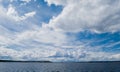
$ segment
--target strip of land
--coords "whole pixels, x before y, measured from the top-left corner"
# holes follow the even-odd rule
[[[67,61],[69,62],[55,62],[55,63],[113,63],[119,62],[120,64],[120,61],[85,61],[75,62],[71,62]],[[34,62],[47,63],[54,63],[50,61],[23,61],[11,60],[0,60],[0,62]]]

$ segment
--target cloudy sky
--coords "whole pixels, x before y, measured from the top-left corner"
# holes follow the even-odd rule
[[[0,0],[0,59],[5,60],[36,60],[34,61],[43,60],[47,60],[55,62],[62,62],[71,61],[75,62],[82,61],[115,61],[120,60],[120,0]]]

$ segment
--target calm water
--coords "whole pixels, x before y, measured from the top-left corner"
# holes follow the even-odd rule
[[[115,62],[109,63],[111,62],[107,63],[47,63],[27,62],[28,63],[20,62],[0,62],[0,72],[120,72],[120,62],[117,62],[113,63]]]

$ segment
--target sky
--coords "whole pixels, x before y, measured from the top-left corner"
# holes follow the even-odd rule
[[[36,61],[42,61],[65,62],[70,62],[91,61],[116,61],[120,60],[120,0],[0,0],[0,59],[3,60],[15,60]]]

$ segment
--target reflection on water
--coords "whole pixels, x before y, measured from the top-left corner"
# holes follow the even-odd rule
[[[30,62],[32,63],[28,62],[30,63],[15,62],[0,62],[0,72],[120,72],[120,62],[117,62],[113,63],[115,62],[109,63],[38,63]]]

